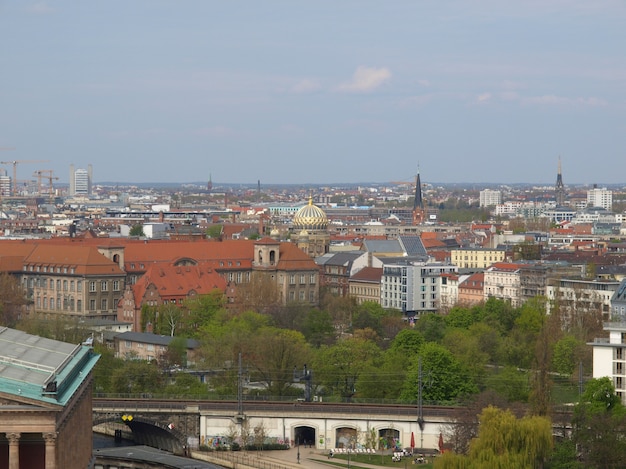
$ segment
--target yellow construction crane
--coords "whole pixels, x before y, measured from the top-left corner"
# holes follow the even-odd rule
[[[36,176],[38,181],[38,191],[39,195],[42,195],[42,178],[45,177],[48,179],[48,185],[49,183],[48,191],[50,200],[51,202],[54,198],[53,180],[57,180],[60,178],[53,176],[54,172],[53,170],[38,170],[33,173],[33,176]]]
[[[17,195],[17,165],[21,163],[45,163],[50,161],[48,160],[15,160],[11,161],[4,161],[0,162],[0,164],[9,164],[13,165],[13,172],[12,189],[12,193],[14,196]]]

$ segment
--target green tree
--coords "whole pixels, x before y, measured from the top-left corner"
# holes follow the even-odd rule
[[[573,440],[577,446],[582,459],[586,467],[601,468],[621,468],[626,457],[626,441],[623,436],[626,429],[626,408],[622,405],[620,397],[616,393],[610,378],[604,377],[590,380],[587,384],[579,402],[575,407],[572,423],[573,427]]]
[[[145,236],[144,229],[143,231],[143,226],[140,224],[136,224],[131,227],[129,231],[129,236],[132,237],[141,237]]]
[[[478,436],[471,442],[469,455],[465,456],[445,452],[441,458],[437,458],[434,465],[435,469],[462,468],[482,469],[503,468],[530,469],[542,467],[551,455],[553,443],[551,422],[547,418],[534,416],[518,419],[512,412],[489,406],[481,412]]]
[[[223,225],[221,224],[213,224],[206,229],[206,234],[208,238],[213,239],[221,239],[223,229]]]
[[[251,346],[246,357],[246,361],[252,374],[252,378],[262,382],[271,396],[281,396],[292,395],[296,392],[293,386],[293,368],[299,368],[310,362],[310,352],[304,336],[300,332],[272,327],[267,327],[259,330],[250,338]]]
[[[375,360],[379,358],[380,350],[373,342],[360,338],[345,338],[330,346],[322,347],[316,355],[314,361],[314,369],[320,383],[333,395],[340,396],[343,400],[350,401],[357,392],[356,386],[361,376]]]
[[[423,345],[420,350],[419,356],[415,358],[408,371],[401,395],[402,400],[416,401],[418,396],[419,370],[419,358],[421,356],[423,389],[422,394],[424,401],[435,402],[448,402],[477,392],[478,390],[471,375],[453,355],[450,351],[441,345],[430,342]]]
[[[421,333],[427,342],[440,342],[445,335],[446,325],[445,319],[442,315],[434,313],[430,313],[420,317],[415,323],[415,329]]]
[[[572,376],[577,369],[579,363],[583,356],[583,351],[586,346],[585,342],[578,339],[571,335],[566,335],[554,344],[553,361],[553,367],[555,371],[561,374]]]
[[[319,347],[324,344],[328,345],[334,341],[335,330],[333,324],[331,315],[326,311],[316,308],[311,308],[306,315],[303,325],[302,330],[305,337],[310,344],[315,347]]]

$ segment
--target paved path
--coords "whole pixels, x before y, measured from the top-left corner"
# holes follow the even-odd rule
[[[343,465],[347,467],[349,461],[342,459],[328,459],[328,452],[312,448],[303,448],[302,445],[299,449],[299,464],[298,461],[298,447],[287,450],[267,451],[263,452],[261,458],[274,461],[278,464],[282,464],[291,468],[314,469],[324,469],[335,468],[339,465]],[[360,463],[354,463],[362,468],[375,469],[381,469],[381,466],[373,464]]]

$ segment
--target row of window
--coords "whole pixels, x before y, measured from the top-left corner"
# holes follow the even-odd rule
[[[69,292],[82,292],[83,288],[83,280],[71,280],[51,279],[40,277],[31,277],[26,280],[28,289],[38,288]],[[121,282],[118,280],[108,281],[110,280],[103,280],[99,281],[89,281],[89,292],[96,292],[99,283],[101,293],[109,291],[110,283],[112,287],[112,291],[120,291]]]
[[[73,298],[56,298],[40,297],[38,296],[35,301],[36,307],[42,310],[69,311],[67,312],[82,312],[83,308],[82,299],[77,300]],[[100,311],[109,311],[109,302],[107,298],[102,298],[100,301]],[[97,304],[96,299],[90,299],[88,304],[89,306],[88,311],[96,311]],[[112,302],[112,306],[117,305],[117,301],[115,298]]]
[[[302,302],[306,301],[306,290],[299,290],[298,292],[298,296],[297,300]],[[315,291],[313,290],[309,290],[309,296],[308,300],[311,304],[315,302]],[[288,296],[289,301],[294,302],[292,301],[296,301],[296,293],[294,290],[290,290]]]
[[[300,274],[299,277],[299,284],[301,285],[305,285],[306,283],[306,274]],[[292,273],[289,277],[289,284],[291,285],[295,285],[296,283],[296,275]],[[309,277],[309,284],[315,285],[316,281],[316,275],[314,274],[310,274]]]

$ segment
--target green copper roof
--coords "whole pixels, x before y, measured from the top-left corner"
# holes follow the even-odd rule
[[[51,404],[65,405],[87,377],[95,365],[99,357],[90,347],[70,344],[25,333],[17,330],[6,328],[0,328],[0,392],[28,398]]]

